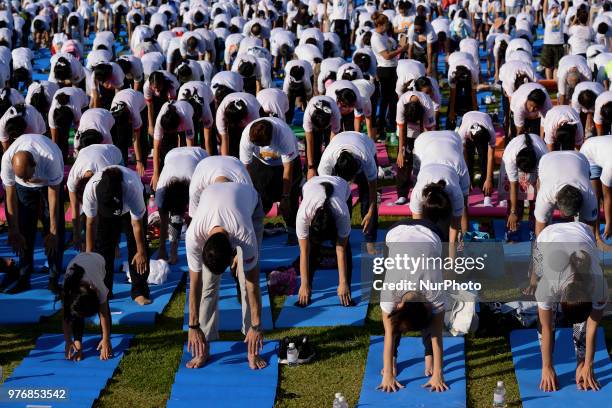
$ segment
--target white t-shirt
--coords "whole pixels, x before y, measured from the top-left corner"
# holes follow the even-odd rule
[[[593,82],[583,81],[576,86],[572,95],[571,104],[572,108],[578,112],[585,113],[593,112],[594,108],[590,110],[586,109],[580,104],[578,99],[581,93],[588,90],[592,91],[597,97],[606,90],[603,85],[597,82]]]
[[[15,117],[22,115],[25,121],[26,125],[24,133],[29,134],[44,134],[46,131],[46,125],[44,119],[38,110],[34,107],[30,105],[23,105],[25,109],[23,114],[19,114],[15,106],[9,108],[0,119],[0,142],[6,143],[10,141],[9,136],[6,130],[6,125],[9,120]]]
[[[552,108],[552,104],[548,95],[548,93],[544,87],[538,83],[529,83],[521,85],[513,94],[510,105],[510,109],[514,115],[514,122],[517,127],[523,127],[526,119],[536,119],[539,117],[544,117],[548,111]],[[541,110],[530,114],[525,107],[529,94],[536,89],[541,89],[546,94],[546,99]]]
[[[77,127],[80,122],[82,114],[82,110],[89,106],[88,97],[81,88],[71,87],[65,87],[58,90],[55,95],[63,94],[68,95],[69,99],[68,103],[66,106],[70,108],[73,114],[73,122]],[[58,103],[55,97],[51,102],[48,117],[49,128],[54,129],[56,128],[54,117],[55,110],[63,106]]]
[[[305,132],[312,132],[314,129],[312,122],[312,115],[317,109],[317,107],[323,108],[322,102],[328,102],[331,116],[330,123],[331,131],[335,134],[339,132],[341,128],[341,114],[335,100],[328,96],[316,96],[310,99],[304,113],[303,122],[303,128]]]
[[[70,276],[73,265],[78,265],[84,269],[84,273],[81,281],[86,282],[92,285],[98,296],[100,305],[106,303],[109,291],[104,282],[104,279],[106,274],[105,261],[102,255],[94,252],[84,252],[76,255],[69,263],[66,270],[66,278]]]
[[[31,104],[32,98],[33,95],[39,92],[40,89],[42,89],[44,93],[45,97],[50,105],[55,94],[59,89],[58,85],[55,83],[47,81],[38,81],[30,84],[28,88],[27,94],[25,98],[25,104]]]
[[[228,71],[221,71],[214,75],[211,80],[211,88],[213,91],[218,87],[216,86],[222,85],[236,92],[243,92],[243,81],[242,76],[236,72]]]
[[[407,84],[412,85],[412,82],[421,77],[426,76],[426,69],[424,65],[419,61],[411,59],[402,59],[398,61],[397,68],[397,74],[398,78],[395,89],[398,96],[400,96],[404,93],[404,89]]]
[[[516,164],[516,157],[521,150],[526,147],[525,140],[525,134],[521,134],[512,139],[508,144],[504,150],[502,158],[507,176],[510,182],[519,182],[519,171]],[[537,135],[531,134],[530,136],[538,161],[543,155],[547,153],[547,147],[543,140]]]
[[[608,286],[599,262],[599,252],[593,232],[589,226],[580,222],[569,222],[549,225],[540,233],[537,239],[538,251],[541,255],[542,268],[536,272],[540,278],[535,294],[539,309],[550,310],[561,301],[563,291],[574,278],[574,273],[570,264],[570,256],[579,251],[587,252],[591,260],[590,272],[592,276],[592,286],[590,291],[592,295],[592,309],[601,310],[607,306],[608,298]],[[586,299],[570,299],[576,301],[583,301]]]
[[[389,253],[388,257],[404,256],[409,248],[409,257],[442,258],[442,244],[439,237],[427,227],[420,225],[398,225],[388,232],[385,239]],[[435,268],[420,268],[416,270],[403,270],[392,268],[385,271],[385,283],[398,283],[404,281],[414,282],[417,288],[420,281],[443,282],[442,270]],[[380,307],[384,313],[389,314],[394,311],[397,305],[402,302],[402,298],[409,291],[403,290],[385,291],[381,293]],[[425,299],[432,304],[432,314],[444,313],[445,295],[444,290],[428,290],[423,292]]]
[[[134,171],[124,166],[107,166],[104,170],[111,168],[119,168],[123,174],[122,189],[123,207],[122,214],[130,213],[132,220],[140,220],[146,212],[146,208],[144,200],[144,187],[138,174]],[[104,171],[99,171],[92,176],[87,184],[84,191],[82,209],[86,216],[92,218],[97,216],[98,208],[98,202],[96,188],[101,179]]]
[[[283,82],[283,91],[288,95],[290,91],[290,85],[294,82],[302,83],[305,91],[308,96],[312,94],[312,87],[311,78],[313,75],[313,69],[311,65],[307,61],[301,60],[291,60],[286,64],[284,69],[285,75]],[[304,68],[304,74],[301,80],[296,80],[291,77],[290,73],[292,68],[296,67],[296,66]]]
[[[24,134],[15,140],[2,156],[0,175],[4,186],[14,186],[15,183],[27,187],[33,187],[56,186],[62,183],[64,175],[64,166],[62,153],[58,146],[49,138],[45,136],[37,134]],[[15,154],[21,151],[26,151],[31,153],[36,164],[34,174],[31,180],[27,182],[15,175],[12,165],[12,159]]]
[[[578,25],[574,25],[569,27],[569,33],[570,37],[568,42],[571,47],[571,54],[582,54],[586,53],[587,48],[591,45],[595,37],[595,33],[591,27],[587,26]]]
[[[211,128],[213,124],[213,119],[210,105],[214,97],[210,88],[204,81],[190,81],[183,84],[179,90],[177,99],[180,101],[184,100],[186,101],[192,97],[197,95],[199,101],[202,109],[202,116],[201,118],[204,128]]]
[[[133,130],[141,129],[142,124],[141,112],[146,108],[146,103],[143,94],[132,89],[125,89],[116,93],[111,104],[111,111],[122,103],[129,109],[131,120]]]
[[[573,124],[577,125],[575,137],[575,146],[581,146],[584,139],[584,133],[582,124],[578,112],[568,105],[557,105],[548,111],[544,119],[543,124],[545,135],[545,143],[550,144],[554,144],[556,141],[556,135],[558,128],[565,124]]]
[[[111,165],[122,165],[122,155],[120,150],[115,146],[111,144],[94,144],[81,149],[76,159],[69,172],[66,184],[69,192],[76,192],[77,184],[86,172],[90,171],[94,174]]]
[[[575,151],[554,151],[546,154],[540,159],[538,171],[540,185],[536,201],[534,214],[537,221],[544,223],[548,222],[556,205],[556,196],[559,190],[565,186],[570,185],[577,188],[582,192],[583,202],[579,215],[581,220],[588,222],[595,220],[598,213],[598,203],[589,179],[589,163],[585,156]]]
[[[454,80],[456,71],[459,66],[463,66],[470,70],[472,83],[474,85],[478,84],[480,71],[478,65],[474,61],[472,55],[464,52],[457,51],[451,54],[450,54],[448,62],[449,64],[448,75],[448,80],[452,87],[454,84]]]
[[[376,147],[371,138],[364,134],[352,131],[348,131],[337,134],[330,142],[323,152],[318,169],[318,175],[332,175],[338,158],[344,150],[352,154],[354,158],[360,162],[360,170],[363,171],[365,176],[368,181],[373,181],[377,179],[377,166],[375,161],[376,151]]]
[[[199,204],[186,235],[186,248],[188,265],[190,270],[196,272],[202,272],[203,268],[202,250],[209,236],[210,231],[215,227],[222,227],[228,234],[232,247],[240,246],[243,252],[244,268],[246,272],[252,269],[258,264],[259,248],[256,228],[260,229],[262,225],[254,225],[254,218],[263,217],[258,193],[252,185],[237,183],[214,183],[206,188],[201,195]]]
[[[398,62],[398,56],[388,60],[384,58],[381,54],[381,52],[389,51],[393,51],[397,48],[397,44],[395,40],[387,36],[388,35],[381,34],[373,30],[370,42],[372,50],[373,50],[376,56],[377,64],[380,67],[396,67]]]
[[[402,126],[406,124],[408,128],[407,135],[410,138],[415,138],[421,130],[420,127],[420,123],[406,123],[405,118],[405,106],[410,102],[413,97],[417,98],[419,102],[423,107],[422,125],[425,130],[429,130],[434,128],[436,122],[435,119],[435,113],[433,103],[429,95],[422,92],[414,91],[408,91],[399,98],[396,111],[396,122],[398,126]]]
[[[544,44],[547,45],[564,45],[564,34],[566,30],[565,23],[565,17],[564,13],[560,13],[554,17],[550,14],[545,17]]]
[[[162,71],[168,85],[167,95],[163,95],[171,100],[176,99],[176,94],[178,89],[180,85],[178,81],[174,75],[166,71]],[[150,87],[149,80],[147,80],[143,87],[143,92],[146,102],[148,103],[152,102],[153,98],[161,95],[156,95],[154,91]]]
[[[165,196],[165,190],[168,184],[174,179],[185,180],[190,182],[198,163],[208,156],[207,152],[200,147],[176,147],[167,153],[164,160],[164,165],[157,184],[157,189],[155,193],[155,197],[156,205],[161,209]]]
[[[161,118],[168,112],[170,105],[174,106],[179,117],[179,125],[176,131],[179,132],[185,132],[185,137],[188,139],[193,139],[194,135],[193,114],[193,108],[188,101],[178,101],[174,102],[166,102],[161,108],[156,120],[154,131],[154,140],[162,140],[164,134],[164,130],[161,123]]]
[[[277,117],[284,120],[286,114],[289,110],[289,101],[286,93],[277,88],[269,88],[267,89],[263,89],[257,94],[256,98],[265,112],[273,114]]]
[[[246,104],[247,113],[246,122],[250,123],[259,117],[259,113],[261,107],[255,96],[244,92],[234,92],[233,94],[227,95],[219,106],[216,113],[216,121],[215,121],[217,128],[219,134],[226,134],[228,130],[225,118],[225,111],[229,104],[235,101],[242,101]]]
[[[593,118],[595,125],[602,125],[604,119],[601,113],[601,108],[608,103],[612,102],[612,91],[607,91],[602,93],[597,97],[595,105],[595,110]]]
[[[158,52],[151,52],[144,54],[141,58],[142,65],[144,77],[147,78],[152,73],[159,70],[162,70],[165,63],[165,58],[162,53]]]
[[[272,166],[278,166],[283,164],[292,162],[299,154],[297,143],[297,139],[290,128],[283,119],[271,117],[267,117],[258,119],[252,122],[243,130],[240,145],[240,161],[246,165],[251,163],[254,157],[258,159],[264,164]],[[273,127],[272,139],[270,145],[263,147],[257,146],[250,141],[249,133],[252,125],[260,121],[267,121],[271,123]]]
[[[92,108],[84,112],[81,117],[78,128],[78,131],[74,138],[74,148],[78,150],[80,143],[80,134],[91,129],[98,131],[103,136],[102,144],[112,144],[112,140],[111,129],[115,122],[113,116],[108,110],[100,108]]]
[[[351,228],[351,218],[347,203],[351,195],[350,186],[344,179],[336,176],[315,176],[309,180],[303,185],[302,192],[302,198],[297,215],[296,222],[296,234],[299,239],[307,239],[309,235],[309,227],[318,209],[322,207],[326,199],[325,189],[321,183],[330,183],[333,187],[333,191],[329,198],[330,206],[335,220],[337,233],[339,238],[345,238],[349,236]]]
[[[612,157],[610,154],[612,151],[612,135],[608,135],[604,136],[600,136],[588,138],[581,147],[580,152],[586,157],[589,162],[590,166],[596,166],[602,168],[600,179],[602,183],[608,187],[612,187]]]
[[[361,94],[358,88],[352,81],[344,80],[338,80],[331,84],[326,90],[325,95],[330,97],[336,101],[337,101],[337,97],[336,92],[345,89],[349,89],[353,91],[357,97],[356,102],[354,114],[356,118],[362,117],[363,116],[370,117],[372,113],[371,111],[372,109],[371,104],[369,99],[364,99]]]
[[[453,216],[458,217],[462,215],[464,207],[464,194],[459,177],[456,170],[450,165],[441,163],[429,163],[421,167],[417,177],[417,180],[411,194],[409,207],[412,213],[422,214],[422,205],[424,198],[422,194],[425,187],[431,183],[436,183],[443,179],[446,183],[445,190],[449,196],[452,208]]]
[[[492,120],[489,114],[478,111],[472,111],[464,114],[458,133],[464,143],[472,138],[471,128],[475,125],[479,125],[484,128],[489,132],[490,136],[488,144],[492,147],[495,147],[496,139],[496,135]]]
[[[118,58],[120,60],[124,60],[129,62],[131,66],[131,75],[134,81],[142,82],[144,78],[144,70],[142,60],[132,55],[124,55]]]
[[[12,50],[12,66],[14,71],[20,68],[26,68],[31,74],[32,70],[32,60],[34,56],[32,52],[29,48],[22,47]]]
[[[559,62],[557,73],[558,80],[557,81],[559,94],[566,95],[568,90],[567,87],[567,76],[571,71],[575,71],[580,74],[582,80],[590,81],[591,79],[592,73],[585,58],[579,55],[565,55]]]
[[[515,60],[505,62],[501,67],[499,71],[499,78],[502,83],[502,87],[507,96],[512,97],[515,91],[514,87],[516,79],[519,74],[523,74],[527,76],[531,82],[536,82],[536,75],[531,63],[529,63],[522,61]]]

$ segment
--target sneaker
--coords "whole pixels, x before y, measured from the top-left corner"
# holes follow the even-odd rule
[[[405,205],[408,201],[406,197],[400,197],[395,201],[395,205]]]
[[[278,353],[278,363],[281,364],[287,364],[287,350],[290,342],[292,341],[288,338],[290,337],[285,337],[284,339],[280,341]]]
[[[379,165],[377,175],[378,179],[384,179],[385,175],[385,173],[384,169],[380,166]]]
[[[487,196],[484,197],[483,205],[486,207],[491,207],[493,206],[492,202],[491,197]]]
[[[298,350],[298,364],[302,364],[310,362],[315,355],[316,354],[314,350],[311,346],[308,340],[308,336],[304,336],[297,346]]]
[[[7,287],[4,291],[4,293],[9,294],[17,294],[29,290],[31,287],[30,280],[30,276],[20,276],[16,281]]]
[[[506,201],[508,200],[502,200],[501,202],[500,200],[499,206],[502,207],[507,207],[508,202]]]

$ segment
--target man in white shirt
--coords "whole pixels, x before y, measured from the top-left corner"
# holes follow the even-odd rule
[[[64,236],[63,187],[64,166],[61,152],[58,146],[45,136],[36,134],[27,134],[19,137],[3,155],[0,175],[6,191],[6,215],[9,228],[8,243],[19,257],[19,276],[7,275],[0,287],[7,293],[18,293],[30,289],[30,279],[34,266],[34,245],[40,212],[42,216],[44,244],[49,266],[49,289],[55,292],[59,290],[58,280],[63,266]]]
[[[300,186],[302,178],[301,164],[297,144],[297,140],[290,127],[283,121],[277,118],[260,118],[251,123],[244,129],[240,145],[240,160],[247,168],[255,186],[261,197],[264,213],[268,212],[274,203],[280,201],[279,210],[288,228],[289,234],[287,242],[291,246],[297,244],[295,233],[295,221],[299,204]]]
[[[192,353],[193,359],[187,363],[187,368],[200,368],[205,364],[209,355],[207,342],[218,339],[218,307],[221,276],[229,266],[236,271],[240,287],[242,311],[242,329],[248,348],[248,355],[249,366],[253,369],[263,369],[267,363],[259,356],[263,343],[263,332],[261,326],[261,298],[259,282],[259,253],[263,232],[263,221],[264,215],[257,191],[252,186],[241,183],[213,183],[203,191],[200,202],[186,235],[186,250],[190,277],[188,351]]]
[[[131,283],[131,297],[137,304],[144,305],[151,303],[147,280],[149,272],[149,263],[146,238],[147,213],[144,198],[144,188],[137,173],[125,167],[112,165],[94,174],[87,184],[83,193],[82,206],[84,214],[87,218],[86,241],[86,252],[98,252],[104,257],[106,265],[105,283],[112,295],[115,256],[122,232],[125,234],[127,243],[129,268]]]

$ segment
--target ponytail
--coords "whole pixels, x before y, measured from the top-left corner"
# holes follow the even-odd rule
[[[89,285],[82,283],[85,271],[81,266],[75,263],[66,274],[62,291],[63,304],[64,320],[68,321],[72,321],[93,315],[97,312],[99,303],[99,298],[96,291]]]
[[[330,199],[333,194],[334,188],[332,184],[328,182],[324,182],[319,185],[324,189],[326,198],[325,199],[322,206],[317,209],[310,225],[309,234],[311,239],[316,243],[321,243],[327,240],[336,241],[337,237],[337,230],[334,216],[331,205]]]
[[[422,194],[423,198],[422,211],[423,218],[435,223],[442,222],[449,220],[452,214],[452,207],[449,195],[445,190],[447,184],[445,180],[439,180],[438,182],[427,184],[424,188]]]
[[[561,302],[561,307],[565,320],[569,323],[578,323],[586,321],[592,310],[592,300],[593,278],[591,272],[591,257],[585,250],[580,250],[572,253],[569,258],[569,266],[572,272],[572,279],[563,290]]]
[[[532,139],[529,133],[524,133],[525,146],[518,153],[516,157],[516,166],[521,172],[529,174],[533,173],[536,169],[538,158],[536,154]]]

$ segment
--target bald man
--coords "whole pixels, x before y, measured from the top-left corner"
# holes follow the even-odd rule
[[[0,291],[11,294],[22,292],[30,288],[30,277],[33,271],[33,256],[38,220],[42,221],[45,252],[48,258],[49,272],[49,289],[55,292],[59,290],[58,281],[62,266],[64,246],[64,222],[62,188],[64,167],[61,150],[55,143],[45,136],[37,134],[25,134],[16,139],[2,156],[0,176],[6,191],[6,215],[9,226],[8,243],[19,257],[18,274],[7,274],[0,285]]]

